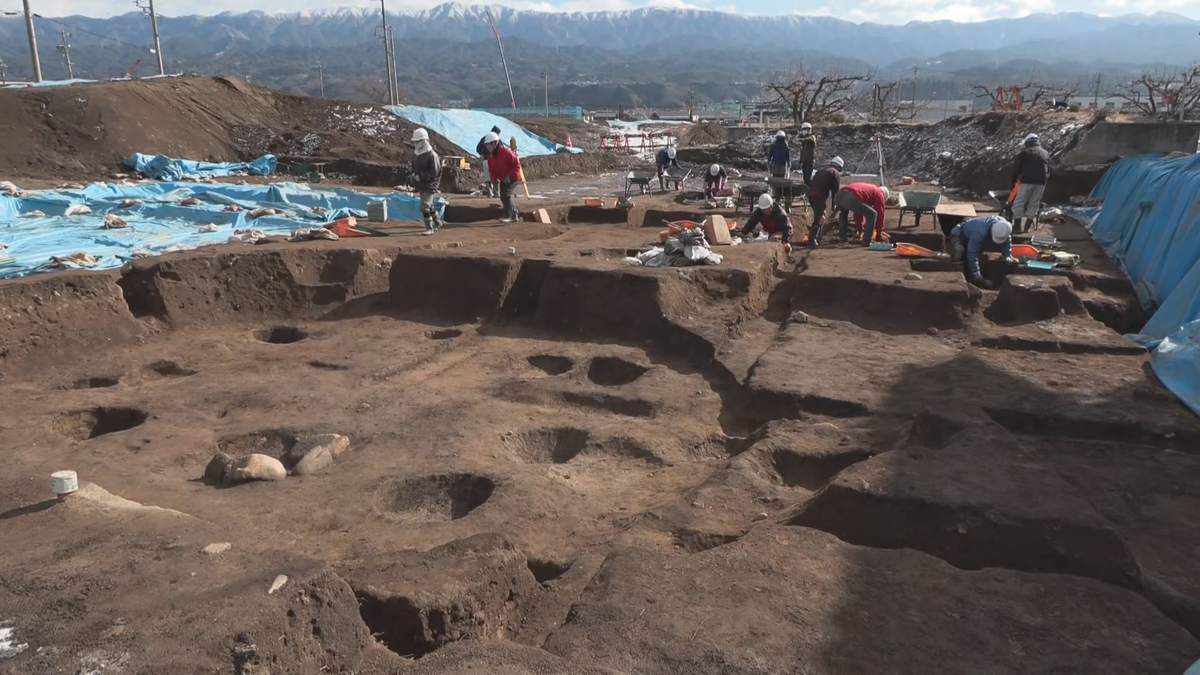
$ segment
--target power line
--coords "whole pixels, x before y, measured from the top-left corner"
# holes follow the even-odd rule
[[[60,26],[74,31],[87,34],[124,45],[143,50],[148,48],[144,45],[138,45],[105,35],[77,27],[55,19],[42,16],[34,13],[34,17]]]

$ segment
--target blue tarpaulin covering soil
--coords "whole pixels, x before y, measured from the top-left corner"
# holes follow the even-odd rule
[[[332,219],[332,213],[314,214],[311,208],[365,210],[369,202],[387,199],[389,219],[421,220],[418,198],[398,193],[370,194],[344,189],[312,189],[292,182],[269,185],[236,185],[162,182],[126,185],[96,183],[79,190],[50,190],[31,192],[19,197],[0,194],[0,244],[8,248],[0,247],[0,278],[19,276],[49,270],[49,258],[87,252],[98,259],[89,269],[117,268],[132,258],[135,252],[155,254],[227,242],[235,230],[253,228],[269,234],[286,234],[303,227],[315,227]],[[127,229],[101,229],[107,213],[117,214],[128,223]],[[65,212],[71,205],[86,205],[94,212],[89,215],[65,216]],[[278,214],[249,219],[247,211],[257,208],[274,208]],[[181,206],[180,199],[196,197],[203,203],[193,206]],[[126,199],[140,199],[144,202],[123,209],[119,206]],[[227,205],[240,205],[245,211],[225,211]],[[216,225],[215,232],[201,232],[202,225]],[[47,217],[22,217],[33,211],[40,211]],[[444,208],[445,200],[437,200],[439,208]]]
[[[148,178],[167,181],[178,181],[187,178],[193,179],[205,177],[223,177],[240,174],[257,175],[273,175],[277,168],[277,159],[272,155],[265,155],[247,163],[234,163],[228,162],[214,163],[170,158],[164,155],[153,156],[139,153],[135,153],[125,160],[126,166]]]
[[[1099,215],[1090,223],[1093,237],[1132,281],[1140,302],[1153,315],[1139,335],[1129,337],[1152,348],[1151,365],[1162,382],[1200,416],[1200,198],[1200,154],[1171,159],[1155,156],[1124,158],[1107,171],[1091,194],[1105,200]]]
[[[471,156],[478,156],[475,150],[481,138],[495,126],[501,128],[500,139],[507,145],[511,137],[517,140],[517,153],[519,157],[541,156],[562,153],[581,153],[579,148],[568,148],[537,135],[508,119],[481,110],[450,109],[446,110],[413,106],[384,106],[392,113],[417,125],[437,133],[461,148]]]

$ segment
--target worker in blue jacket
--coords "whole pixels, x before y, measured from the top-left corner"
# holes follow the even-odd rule
[[[666,174],[669,168],[681,169],[681,168],[676,158],[677,154],[677,149],[671,145],[659,151],[656,155],[656,165],[657,173],[660,184],[660,189],[666,190]]]
[[[985,289],[995,289],[995,283],[984,279],[980,271],[979,256],[986,251],[997,251],[1003,254],[1008,262],[1013,263],[1012,253],[1012,223],[999,216],[984,216],[967,220],[954,227],[950,233],[950,239],[953,261],[963,263],[964,276],[972,284]]]
[[[769,174],[772,177],[776,177],[787,178],[791,165],[791,156],[786,133],[781,130],[776,133],[774,142],[768,147],[767,159]]]

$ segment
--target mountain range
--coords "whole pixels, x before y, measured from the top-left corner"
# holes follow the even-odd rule
[[[549,96],[576,104],[581,91],[624,91],[632,100],[604,99],[612,105],[636,102],[660,106],[703,89],[705,99],[749,97],[771,73],[804,58],[808,63],[874,71],[881,78],[912,78],[915,67],[927,89],[940,79],[943,87],[965,91],[969,80],[1033,78],[1071,80],[1102,72],[1110,83],[1143,69],[1186,64],[1200,57],[1200,21],[1169,13],[1101,17],[1082,13],[1042,14],[972,23],[913,21],[903,25],[855,23],[828,16],[747,16],[710,11],[650,8],[624,11],[561,13],[447,3],[431,9],[387,15],[395,33],[402,86],[416,100],[427,103],[470,102],[508,103],[486,11],[490,10],[505,45],[519,100],[544,100],[547,81],[554,89]],[[316,94],[320,89],[319,61],[327,94],[372,99],[383,77],[382,46],[375,36],[379,12],[358,8],[296,13],[224,13],[213,16],[159,17],[159,27],[168,71],[229,72],[268,85]],[[76,16],[36,19],[44,77],[65,77],[65,64],[55,49],[60,29],[68,31],[78,77],[119,77],[135,59],[142,58],[139,74],[151,72],[149,23],[139,12],[103,19]],[[30,76],[22,18],[0,16],[0,58],[7,62],[9,79]],[[649,94],[630,94],[631,87],[651,85]]]

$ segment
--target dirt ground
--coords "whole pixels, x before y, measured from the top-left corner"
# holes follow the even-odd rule
[[[1200,656],[1200,521],[1200,422],[1155,379],[1144,352],[1118,335],[1141,320],[1131,286],[1076,223],[1051,229],[1086,261],[1080,269],[1036,277],[987,263],[1000,291],[970,288],[954,267],[835,242],[786,256],[775,242],[724,247],[717,266],[662,269],[630,267],[621,258],[654,244],[664,220],[701,219],[706,213],[670,194],[636,195],[633,209],[581,207],[581,198],[622,192],[620,172],[603,176],[562,175],[534,182],[522,209],[546,207],[554,222],[500,225],[495,200],[452,196],[445,230],[423,238],[416,223],[388,222],[389,237],[299,244],[227,245],[139,260],[119,271],[55,273],[0,283],[0,542],[0,673],[237,673],[241,675],[444,673],[842,674],[851,673],[1181,673]],[[230,485],[218,454],[277,458],[290,475]],[[49,474],[76,470],[83,489],[63,500],[53,498]],[[889,232],[941,247],[940,229],[900,232],[890,211]]]

